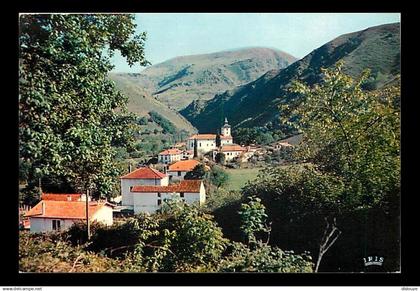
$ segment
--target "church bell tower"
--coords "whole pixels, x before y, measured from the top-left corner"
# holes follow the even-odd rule
[[[231,136],[231,127],[228,123],[228,121],[226,117],[225,118],[225,123],[221,128],[221,134],[224,136]]]

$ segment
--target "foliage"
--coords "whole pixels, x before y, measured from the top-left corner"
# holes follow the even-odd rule
[[[176,133],[176,128],[173,123],[155,111],[150,111],[149,114],[152,120],[160,126],[162,127],[163,131],[163,133],[167,133],[174,134]]]
[[[266,145],[272,143],[285,137],[281,131],[277,130],[270,130],[266,128],[262,127],[255,127],[251,128],[237,128],[233,134],[236,143],[244,145],[257,144],[262,145]]]
[[[82,246],[73,247],[62,238],[54,234],[33,234],[21,232],[19,238],[19,271],[26,272],[129,272],[141,272],[145,270],[132,264],[129,260],[118,261],[99,254],[97,254],[84,250]]]
[[[219,266],[218,272],[268,272],[291,273],[307,273],[312,272],[313,265],[311,262],[312,258],[306,253],[297,256],[293,251],[283,251],[279,248],[270,246],[259,241],[253,250],[241,243],[235,242],[230,245],[231,250],[229,255],[223,258]]]
[[[206,172],[205,165],[201,163],[194,167],[195,168],[191,171],[186,173],[186,174],[184,177],[185,180],[192,180],[201,179],[205,178],[206,174]]]
[[[217,163],[218,163],[222,165],[224,165],[226,162],[226,157],[224,153],[222,152],[218,152],[215,157],[216,164]]]
[[[236,203],[242,200],[242,194],[240,191],[226,190],[224,188],[220,188],[213,192],[212,192],[206,200],[206,204],[205,205],[206,207],[209,212],[213,212],[217,209],[219,209],[231,204]]]
[[[347,207],[369,207],[381,202],[387,193],[399,191],[400,167],[400,116],[399,99],[400,89],[398,85],[375,91],[363,91],[361,87],[370,72],[364,72],[356,81],[342,72],[342,64],[338,63],[334,69],[324,70],[324,82],[311,88],[299,82],[294,84],[293,91],[302,95],[302,101],[287,108],[289,112],[289,118],[296,119],[293,124],[303,132],[303,144],[298,149],[296,158],[316,164],[321,172],[330,173],[343,179],[350,194],[342,203],[347,203]]]
[[[117,15],[41,14],[20,15],[19,110],[19,149],[20,159],[30,166],[29,181],[52,174],[70,179],[80,190],[88,189],[93,182],[96,191],[102,194],[111,193],[116,184],[115,178],[119,173],[113,161],[114,151],[113,146],[120,146],[130,144],[134,127],[133,116],[126,112],[127,98],[117,91],[113,82],[108,79],[108,72],[112,70],[111,58],[115,51],[119,51],[127,60],[130,66],[136,63],[147,65],[143,52],[145,34],[135,35],[134,15],[119,14]]]
[[[261,199],[251,196],[250,195],[248,203],[243,203],[238,213],[239,213],[241,220],[241,231],[245,234],[246,240],[249,244],[257,242],[256,234],[261,232],[265,233],[269,233],[270,231],[266,221],[268,217],[265,211],[265,206],[261,203]]]
[[[209,181],[218,188],[222,187],[228,183],[229,177],[229,176],[226,171],[222,170],[224,169],[216,165],[212,167],[210,172],[209,175]]]

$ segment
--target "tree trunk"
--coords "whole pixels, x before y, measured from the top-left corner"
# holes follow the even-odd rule
[[[330,223],[327,217],[325,217],[326,227],[320,243],[318,259],[317,260],[315,268],[315,272],[318,272],[319,266],[323,256],[328,250],[335,242],[338,238],[341,233],[341,231],[337,228],[336,223],[336,218],[334,217],[331,226]]]

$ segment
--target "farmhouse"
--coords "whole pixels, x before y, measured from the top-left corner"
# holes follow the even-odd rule
[[[197,203],[201,205],[205,202],[206,193],[202,180],[182,180],[180,183],[167,186],[135,186],[130,189],[133,194],[133,205],[134,213],[142,213],[140,212],[152,213],[156,212],[162,206],[163,202],[173,199],[180,199],[188,204]]]
[[[163,151],[158,154],[158,162],[162,163],[167,164],[177,161],[181,160],[183,154],[181,150],[177,149],[168,149]]]
[[[166,174],[162,173],[155,169],[147,167],[139,168],[124,176],[120,177],[121,185],[122,201],[122,205],[127,206],[133,206],[133,196],[129,189],[133,186],[144,185],[167,186],[169,182],[169,178]]]
[[[169,166],[167,173],[168,176],[171,181],[179,180],[183,180],[186,173],[193,170],[200,162],[196,160],[187,160],[183,161],[179,161]]]
[[[66,200],[70,197],[81,197],[81,194],[52,194],[42,195],[47,200],[42,200],[25,214],[25,217],[28,217],[30,222],[30,231],[34,233],[37,232],[58,231],[67,229],[77,221],[81,221],[86,220],[86,201],[76,200]],[[113,205],[105,201],[89,201],[88,206],[89,220],[103,223],[106,225],[112,225],[113,221]]]
[[[225,161],[230,161],[234,159],[235,158],[239,157],[239,156],[247,151],[247,149],[241,146],[237,145],[233,144],[235,145],[225,145],[220,148],[220,152],[224,154],[225,156]]]

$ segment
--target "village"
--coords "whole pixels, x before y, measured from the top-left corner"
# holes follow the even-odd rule
[[[186,175],[201,165],[208,172],[215,165],[235,167],[246,164],[251,161],[265,161],[268,153],[287,153],[293,146],[287,140],[277,142],[269,146],[263,147],[255,144],[245,146],[234,143],[230,126],[226,117],[218,133],[203,133],[191,135],[185,142],[178,142],[171,147],[160,152],[157,156],[157,164],[139,164],[136,169],[128,168],[128,173],[120,177],[120,195],[108,200],[94,200],[85,194],[51,193],[41,193],[39,203],[31,208],[23,206],[20,210],[20,228],[35,233],[54,231],[63,231],[69,229],[75,222],[80,221],[99,222],[109,226],[114,223],[114,218],[124,217],[142,213],[152,214],[158,212],[167,201],[174,200],[182,201],[187,204],[204,205],[208,196],[208,192],[202,179],[186,179]]]

